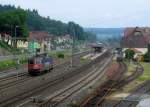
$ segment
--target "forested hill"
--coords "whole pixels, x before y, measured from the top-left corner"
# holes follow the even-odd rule
[[[20,26],[23,28],[19,28],[22,30],[19,33],[25,36],[29,34],[26,32],[33,31],[45,31],[55,36],[59,36],[67,34],[70,34],[71,36],[75,35],[75,37],[79,40],[92,40],[92,41],[96,40],[96,35],[92,33],[88,32],[85,32],[81,26],[73,22],[63,23],[63,22],[52,19],[50,17],[46,17],[40,16],[37,10],[33,10],[27,9],[29,10],[24,10],[19,7],[16,8],[15,6],[5,5],[0,5],[0,32],[8,31],[9,30],[8,25],[11,26],[12,24],[13,28],[15,26]]]

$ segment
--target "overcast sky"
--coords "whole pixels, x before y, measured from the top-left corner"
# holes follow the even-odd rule
[[[77,23],[78,23],[84,27],[119,27],[138,26],[150,26],[150,0],[0,0],[0,4],[9,4],[19,6],[25,9],[37,9],[40,15],[45,16],[49,16],[54,19],[60,20],[64,22],[73,21]]]

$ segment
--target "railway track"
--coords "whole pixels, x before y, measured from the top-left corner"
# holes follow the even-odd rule
[[[12,97],[2,102],[0,102],[0,106],[4,107],[8,107],[8,106],[17,102],[24,99],[29,97],[36,93],[37,93],[43,90],[56,84],[57,83],[62,82],[60,81],[64,81],[65,78],[70,78],[74,75],[80,72],[82,68],[82,71],[84,69],[88,69],[86,68],[90,66],[88,65],[94,64],[98,62],[98,61],[99,60],[95,61],[85,65],[85,66],[82,67],[75,70],[78,70],[78,72],[72,72],[68,74],[59,76],[58,78],[57,76],[57,79],[49,81],[48,82],[43,84],[38,87],[34,88],[29,91],[27,91],[25,92]],[[102,57],[107,56],[107,53],[106,53],[101,56]]]
[[[39,105],[39,107],[55,107],[57,106],[65,100],[69,98],[71,96],[75,94],[87,85],[92,82],[96,79],[101,75],[101,72],[98,72],[99,68],[99,67],[98,65],[95,69],[83,78],[70,86],[63,90],[59,92],[58,92],[54,95],[49,98],[48,101],[44,102],[44,103]],[[100,71],[102,71],[109,65],[110,61],[111,60],[107,61],[108,62],[104,64],[105,63],[101,63],[105,65],[103,67]]]
[[[6,78],[1,78],[0,81],[1,82],[5,81],[16,78],[18,76],[19,77],[27,75],[27,73],[23,72],[25,73],[19,73],[18,75],[14,75]]]
[[[29,72],[24,72],[22,73],[18,73],[17,75],[13,75],[9,77],[0,79],[0,90],[2,90],[10,87],[18,84],[21,84],[26,81],[33,79],[33,77],[32,77],[27,73]],[[65,65],[69,64],[70,63],[68,59],[67,61],[64,61],[64,62],[60,64],[56,64],[54,65],[54,69],[58,69]],[[78,59],[79,58],[88,53],[89,52],[85,52],[81,53],[74,54],[77,55],[74,57]]]
[[[119,67],[123,68],[119,70],[116,75],[115,75],[111,78],[109,79],[111,80],[109,80],[97,90],[96,89],[97,93],[96,96],[94,96],[90,98],[89,97],[86,101],[82,102],[83,103],[79,106],[82,107],[99,107],[99,105],[103,102],[105,97],[109,94],[110,94],[110,93],[115,85],[117,84],[116,81],[122,78],[121,77],[121,76],[124,72],[125,74],[126,69],[126,65],[125,64],[121,62],[120,64],[119,62]]]
[[[114,89],[117,89],[130,82],[136,78],[140,75],[141,75],[143,71],[143,67],[139,64],[137,64],[136,70],[134,72],[131,76],[124,78],[123,78],[120,76],[124,73],[123,72],[121,73],[120,71],[120,75],[114,78],[113,76],[108,82],[107,80],[107,83],[103,85],[98,93],[99,93],[98,95],[88,101],[86,101],[86,104],[79,106],[82,107],[101,107],[104,101],[105,101],[105,97],[109,95],[113,92]],[[122,101],[119,102],[113,105],[110,106],[112,107],[120,107],[120,104]],[[122,67],[124,66],[123,70],[125,71],[126,70],[126,66],[123,62],[122,65],[119,67],[123,66]],[[124,107],[128,107],[129,106],[129,107],[132,105],[130,105]]]
[[[11,81],[6,83],[2,82],[1,82],[0,86],[0,90],[2,90],[8,88],[17,84],[21,84],[22,82],[27,81],[33,78],[27,75],[29,74],[24,73],[26,74],[24,75],[18,75],[16,78],[16,76],[13,78],[11,76],[11,80],[10,78],[5,81],[5,82],[8,81],[8,80]],[[14,79],[16,80],[12,81],[12,79]],[[4,81],[4,80],[3,79],[3,81]]]
[[[129,107],[134,107],[137,103],[138,105],[139,99],[141,96],[150,92],[150,82],[149,84],[150,81],[148,81],[138,87],[130,93],[133,93],[124,99],[119,100],[115,105],[112,106],[115,107],[121,107],[119,106],[124,107],[122,106]],[[135,97],[135,98],[131,96],[137,95],[135,94],[138,94],[138,97]]]
[[[120,81],[118,82],[118,86],[116,88],[122,87],[123,86],[127,84],[135,79],[142,74],[144,70],[141,64],[140,63],[136,63],[137,66],[135,70],[132,74],[132,75],[129,76],[124,78]],[[136,106],[133,104],[137,103],[136,99],[134,102],[134,100],[132,101],[131,99],[131,101],[127,98],[129,98],[129,95],[126,99],[128,100],[121,100],[111,106],[114,107],[132,107],[132,105]],[[145,86],[137,88],[138,91],[139,89],[144,87]],[[132,95],[131,93],[130,97]],[[128,102],[130,103],[127,103]]]
[[[121,69],[120,69],[118,73],[109,80],[107,84],[106,82],[106,85],[103,87],[101,87],[105,89],[101,92],[99,93],[103,93],[102,96],[99,96],[98,103],[97,101],[95,107],[100,107],[100,106],[104,101],[106,96],[112,93],[112,90],[118,87],[117,85],[118,85],[117,81],[120,81],[122,79],[122,75],[124,74],[127,69],[127,68],[124,62],[120,62],[119,64],[119,68],[123,68]]]
[[[138,100],[135,98],[135,99],[131,99],[129,98],[130,96],[124,99],[119,101],[120,101],[113,105],[112,107],[135,107],[138,103],[140,100]],[[149,92],[149,90],[146,91],[144,91],[144,93],[142,93],[142,94],[145,94]],[[141,90],[141,89],[144,89],[141,87],[140,89],[137,90]],[[134,94],[132,94],[133,96]],[[138,96],[141,97],[141,96]],[[143,90],[142,91],[143,91]],[[139,94],[139,93],[138,94]],[[140,93],[141,94],[141,93]],[[129,99],[128,98],[129,98]]]

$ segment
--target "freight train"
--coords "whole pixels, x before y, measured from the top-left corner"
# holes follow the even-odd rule
[[[51,71],[53,68],[53,58],[44,53],[45,54],[39,54],[32,57],[28,59],[28,73],[31,75],[35,75],[44,73],[46,71]]]

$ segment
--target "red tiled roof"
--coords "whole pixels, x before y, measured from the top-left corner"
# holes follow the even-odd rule
[[[31,31],[33,32],[30,32],[29,37],[29,41],[35,40],[36,41],[41,42],[46,39],[51,40],[52,39],[52,35],[50,35],[46,32],[35,31]]]
[[[143,53],[139,50],[134,48],[130,48],[130,50],[132,50],[136,53]]]
[[[136,28],[126,28],[124,31],[124,37],[127,37],[133,34],[135,29]]]
[[[123,46],[127,48],[146,48],[148,43],[150,42],[150,28],[148,27],[138,27],[134,28],[126,28],[124,31]],[[135,33],[138,32],[139,33],[137,37]]]

